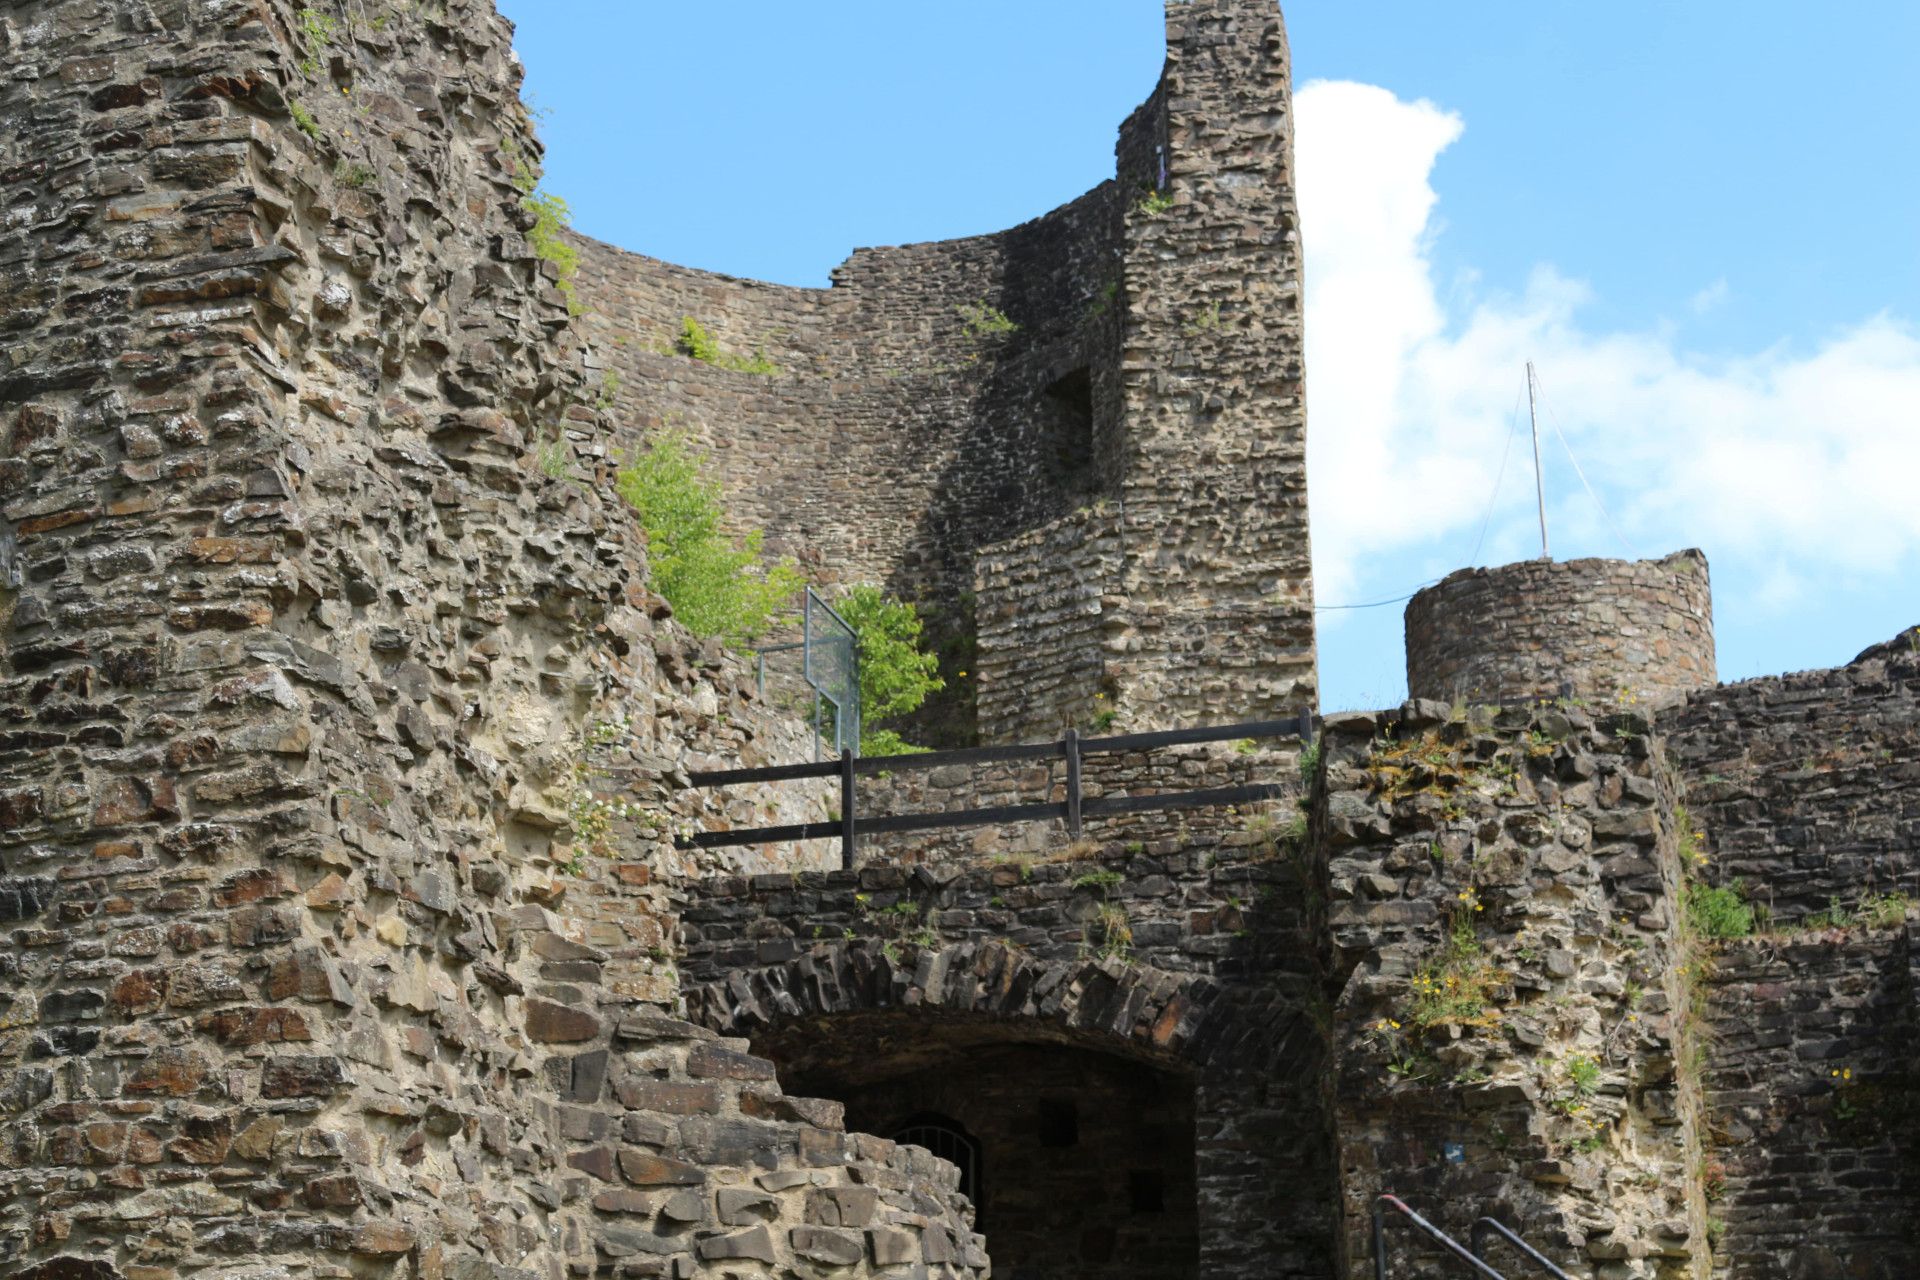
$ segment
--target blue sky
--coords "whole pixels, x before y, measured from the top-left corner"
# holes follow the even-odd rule
[[[1821,6],[1705,0],[1601,6],[1299,0],[1286,7],[1300,97],[1300,184],[1307,252],[1311,476],[1318,583],[1323,604],[1383,600],[1469,561],[1497,563],[1537,552],[1523,439],[1500,472],[1526,358],[1538,361],[1550,411],[1607,511],[1594,504],[1550,433],[1546,467],[1556,555],[1652,555],[1700,544],[1713,562],[1723,679],[1836,663],[1920,620],[1920,6],[1904,0]],[[1116,124],[1151,88],[1163,57],[1160,0],[982,0],[964,5],[735,3],[718,22],[711,6],[504,0],[548,141],[547,186],[572,202],[578,227],[622,246],[702,268],[816,286],[851,248],[992,231],[1043,212],[1109,176]],[[1399,606],[1321,615],[1325,706],[1385,705],[1403,695]]]

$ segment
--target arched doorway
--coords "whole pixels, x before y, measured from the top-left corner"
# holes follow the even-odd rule
[[[922,1146],[958,1167],[1000,1280],[1105,1280],[1123,1273],[1131,1280],[1190,1280],[1200,1274],[1194,1079],[1173,1067],[1068,1039],[1035,1037],[1033,1029],[921,1009],[869,1011],[810,1018],[755,1035],[754,1050],[772,1059],[795,1092],[837,1100],[845,1106],[847,1128]]]

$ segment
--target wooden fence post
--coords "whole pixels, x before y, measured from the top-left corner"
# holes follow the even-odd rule
[[[1070,727],[1066,732],[1063,742],[1067,765],[1067,824],[1069,835],[1078,840],[1082,833],[1082,765],[1078,730]]]
[[[840,762],[841,802],[841,830],[843,870],[850,871],[855,869],[856,846],[854,753],[850,747],[843,747]]]

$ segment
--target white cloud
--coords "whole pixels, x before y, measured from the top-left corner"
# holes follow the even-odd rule
[[[1695,315],[1704,315],[1716,309],[1726,302],[1732,292],[1726,279],[1722,277],[1696,293],[1689,301],[1689,308]]]
[[[1562,430],[1637,555],[1702,545],[1717,568],[1749,571],[1781,605],[1803,596],[1796,584],[1832,577],[1877,578],[1909,566],[1920,551],[1920,329],[1892,313],[1870,317],[1804,351],[1781,346],[1732,358],[1690,353],[1665,326],[1638,332],[1599,332],[1581,322],[1591,288],[1541,264],[1518,295],[1482,294],[1470,277],[1460,302],[1443,301],[1428,249],[1438,232],[1432,166],[1464,130],[1461,118],[1427,101],[1403,101],[1383,88],[1347,82],[1312,82],[1298,92],[1298,172],[1306,253],[1310,464],[1318,593],[1324,602],[1352,601],[1370,566],[1392,556],[1435,576],[1459,565],[1474,543],[1522,392],[1524,363],[1537,361],[1544,389],[1549,473],[1567,467],[1552,429]],[[1528,554],[1530,453],[1521,429],[1483,561]],[[1623,548],[1576,485],[1554,510],[1557,534],[1590,553],[1621,554]],[[1718,305],[1729,292],[1721,280],[1695,296],[1696,312]]]

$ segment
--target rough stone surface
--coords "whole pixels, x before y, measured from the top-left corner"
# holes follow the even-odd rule
[[[523,190],[539,165],[504,24],[486,0],[338,11],[277,0],[20,0],[0,16],[0,728],[0,1272],[42,1280],[559,1280],[560,1276],[974,1280],[1002,1220],[1013,1266],[1236,1278],[1364,1276],[1367,1202],[1389,1185],[1452,1227],[1493,1210],[1593,1277],[1911,1275],[1913,986],[1905,912],[1920,835],[1920,640],[1904,635],[1842,669],[1713,689],[1704,564],[1523,566],[1454,580],[1414,637],[1415,702],[1327,720],[1318,746],[1241,744],[1089,758],[1089,798],[1286,781],[1318,758],[1309,800],[1090,820],[1079,842],[1047,823],[866,841],[862,865],[841,873],[830,841],[730,855],[675,852],[678,831],[823,819],[838,802],[828,782],[694,792],[689,771],[804,759],[811,743],[733,654],[690,635],[645,585],[645,541],[609,490],[612,452],[678,422],[713,450],[743,519],[768,526],[821,582],[874,579],[925,598],[950,649],[949,733],[971,740],[1290,713],[1314,697],[1285,31],[1265,0],[1171,2],[1167,74],[1120,133],[1114,182],[1002,236],[856,253],[827,292],[709,278],[583,242],[580,318],[531,244]],[[1060,799],[1054,761],[871,778],[874,812]],[[893,1140],[921,1105],[961,1114],[989,1146],[978,1223],[951,1162]],[[1715,944],[1689,933],[1685,905],[1698,880],[1742,886],[1773,933]],[[740,355],[765,347],[777,378],[654,350],[689,314]],[[1579,698],[1661,703],[1660,712],[1454,705],[1555,696],[1569,677]]]
[[[738,518],[830,579],[877,582],[923,603],[948,649],[949,694],[923,719],[930,741],[1009,740],[1091,720],[1093,694],[1105,691],[1123,724],[1147,726],[1281,716],[1315,701],[1314,640],[1305,492],[1305,439],[1299,238],[1294,204],[1288,46],[1277,7],[1265,0],[1167,3],[1168,61],[1161,84],[1120,129],[1115,179],[1056,211],[1000,235],[858,252],[836,271],[831,290],[788,289],[694,272],[580,239],[587,331],[618,378],[615,394],[630,446],[666,426],[693,435],[712,455]],[[731,355],[763,354],[781,373],[747,373],[671,353],[684,318],[702,322]],[[986,307],[1017,329],[979,323]]]
[[[1350,720],[1324,738],[1324,785],[1315,798],[1316,841],[1325,859],[1332,950],[1335,1119],[1342,1183],[1344,1275],[1371,1275],[1371,1198],[1390,1189],[1463,1241],[1474,1219],[1488,1212],[1520,1228],[1553,1259],[1580,1260],[1605,1276],[1700,1276],[1709,1257],[1698,1179],[1697,1084],[1685,1074],[1686,957],[1675,905],[1681,873],[1671,817],[1674,801],[1642,716],[1521,709],[1426,727],[1416,703],[1403,715],[1381,715],[1370,726]],[[1398,1269],[1441,1256],[1399,1226],[1390,1235]]]
[[[516,171],[537,162],[505,25],[484,0],[352,12],[284,4],[35,0],[0,15],[0,171],[10,212],[1,236],[0,516],[18,574],[3,591],[6,741],[0,744],[0,912],[9,928],[0,1011],[0,1271],[48,1276],[419,1277],[697,1274],[704,1242],[728,1235],[709,1193],[779,1175],[880,1189],[905,1262],[950,1277],[986,1269],[949,1168],[835,1131],[801,1102],[790,1119],[739,1120],[733,1080],[696,1077],[702,1032],[663,1019],[633,1031],[632,1009],[672,1007],[665,841],[675,820],[744,821],[817,808],[806,790],[707,801],[679,796],[685,768],[797,751],[800,731],[753,707],[749,672],[686,634],[643,587],[644,542],[604,486],[549,478],[534,461],[539,440],[604,439],[584,358],[551,271],[531,250]],[[582,810],[599,768],[626,770],[641,813],[621,816],[628,862],[600,859]],[[710,1116],[620,1104],[612,1083],[632,1076],[716,1090]],[[691,1167],[701,1199],[653,1199],[622,1174],[622,1155]],[[801,1266],[785,1229],[768,1237],[772,1265]],[[778,1211],[804,1224],[805,1196],[787,1188]]]
[[[1867,896],[1897,893],[1920,899],[1920,629],[1911,629],[1843,667],[1731,684],[1698,692],[1658,721],[1674,759],[1686,775],[1689,809],[1713,857],[1709,877],[1721,883],[1737,882],[1778,921],[1792,921],[1837,904],[1852,910]]]
[[[1890,1279],[1911,1274],[1920,1255],[1914,1204],[1920,1192],[1920,1167],[1915,1158],[1917,1036],[1910,932],[1902,927],[1822,932],[1728,944],[1719,950],[1705,980],[1712,1049],[1706,1074],[1705,1187],[1722,1241],[1716,1255],[1728,1274],[1758,1280],[1834,1275]]]
[[[956,850],[930,850],[919,867],[890,858],[855,871],[700,880],[682,913],[689,1017],[728,1034],[748,1036],[791,1080],[848,1102],[849,1115],[873,1120],[909,1106],[965,1116],[991,1137],[986,1179],[1016,1211],[1008,1262],[1101,1258],[1132,1232],[1152,1231],[1154,1246],[1124,1251],[1158,1274],[1325,1276],[1332,1264],[1332,1179],[1327,1116],[1320,1094],[1325,1042],[1312,1014],[1319,1002],[1316,920],[1301,845],[1268,814],[1190,813],[1180,828],[1108,834],[1074,844],[1056,830],[1050,846],[992,845],[965,859]],[[1054,1239],[1035,1226],[1034,1197],[1046,1191],[1033,1156],[985,1112],[992,1089],[971,1105],[941,1081],[978,1081],[1033,1044],[1133,1061],[1170,1096],[1192,1091],[1191,1117],[1165,1134],[1196,1162],[1191,1235],[1172,1218],[1087,1210],[1085,1239]],[[1204,787],[1294,771],[1291,755],[1226,751],[1172,760],[1178,785]],[[1131,1203],[1125,1168],[1074,1169],[1061,1178],[1094,1178],[1115,1204]],[[1017,1079],[1032,1087],[1061,1067],[1045,1054],[1024,1061]],[[1136,784],[1153,771],[1134,761]],[[957,796],[967,779],[945,780]]]
[[[1656,561],[1525,561],[1493,569],[1463,569],[1415,595],[1406,610],[1407,673],[1411,697],[1440,701],[1504,704],[1570,696],[1581,700],[1666,705],[1714,684],[1716,671],[1708,568],[1703,554],[1689,549]]]

